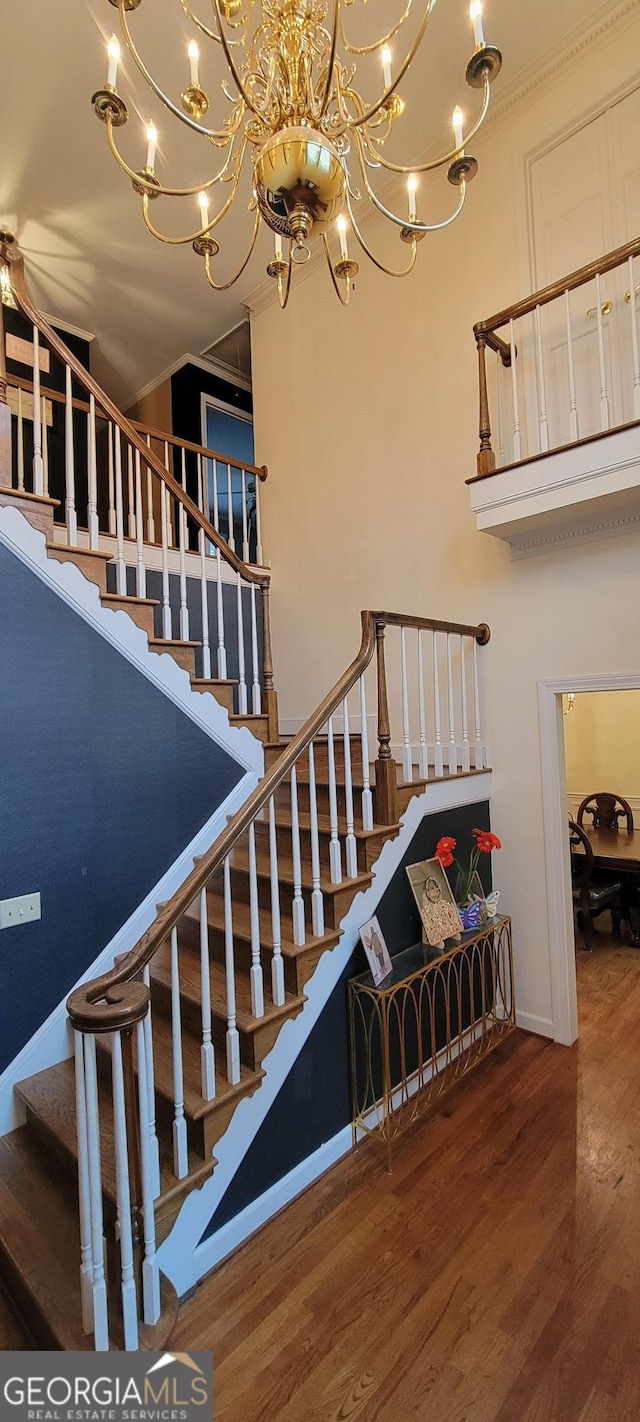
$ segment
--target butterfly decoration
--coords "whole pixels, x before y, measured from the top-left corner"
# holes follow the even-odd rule
[[[465,907],[459,907],[458,911],[463,929],[468,930],[479,927],[482,919],[482,911],[483,905],[481,900],[478,900],[473,903]]]

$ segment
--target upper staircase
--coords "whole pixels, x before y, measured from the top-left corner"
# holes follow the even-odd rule
[[[243,563],[137,430],[119,413],[30,304],[18,261],[5,249],[17,301],[34,326],[35,372],[39,340],[44,340],[105,413],[115,432],[116,466],[130,465],[137,490],[136,562],[150,510],[176,505],[165,526],[176,532],[186,578],[187,520],[196,529],[204,602],[212,559],[219,607],[224,567],[231,570],[237,590],[238,678],[206,675],[212,667],[194,662],[202,649],[189,638],[156,637],[153,598],[127,592],[126,574],[115,593],[107,591],[107,571],[124,557],[124,540],[117,536],[112,551],[54,539],[52,505],[47,495],[12,486],[0,465],[0,502],[12,502],[45,533],[49,558],[72,560],[99,589],[102,605],[126,612],[148,635],[150,649],[170,653],[188,673],[195,691],[206,690],[264,741],[265,773],[257,787],[129,953],[105,974],[76,988],[68,1002],[76,1054],[22,1081],[15,1087],[25,1122],[0,1141],[0,1286],[34,1347],[59,1349],[161,1347],[171,1331],[178,1298],[158,1267],[157,1248],[167,1238],[188,1194],[206,1184],[216,1167],[216,1151],[239,1104],[259,1090],[282,1027],[305,1010],[306,990],[323,955],[339,944],[344,920],[356,896],[368,888],[382,848],[402,830],[401,818],[411,799],[435,780],[480,773],[486,764],[481,728],[477,647],[488,641],[488,628],[383,612],[363,612],[359,654],[294,737],[280,737],[271,656],[267,571]],[[245,642],[241,613],[244,588],[248,588],[249,654],[253,675],[252,713],[241,695]],[[141,468],[159,485],[143,507]],[[256,592],[262,596],[261,637],[257,637]],[[0,368],[0,422],[4,411]]]

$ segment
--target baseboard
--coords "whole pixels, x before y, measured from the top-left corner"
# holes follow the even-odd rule
[[[290,1202],[349,1152],[353,1144],[352,1127],[348,1125],[249,1205],[238,1215],[209,1239],[200,1244],[195,1252],[198,1275],[201,1279],[248,1239]]]
[[[554,1026],[552,1020],[516,1009],[516,1021],[519,1028],[528,1032],[554,1039]]]
[[[206,852],[226,827],[229,817],[239,810],[258,783],[259,777],[254,773],[248,773],[214,813],[93,962],[69,990],[107,971],[113,966],[116,956],[130,951],[156,917],[158,905],[173,896],[193,867],[195,858]],[[67,994],[0,1076],[0,1137],[22,1124],[25,1118],[24,1109],[16,1099],[14,1087],[17,1082],[69,1058],[73,1053],[73,1041],[66,1010]]]

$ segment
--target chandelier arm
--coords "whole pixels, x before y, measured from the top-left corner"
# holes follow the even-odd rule
[[[282,310],[286,308],[289,298],[291,286],[292,272],[292,265],[291,256],[289,259],[286,284],[284,288],[284,296],[283,293],[282,275],[278,276],[277,286],[279,303]]]
[[[149,191],[153,191],[154,195],[177,197],[187,197],[194,196],[201,191],[207,191],[224,178],[233,156],[233,145],[237,135],[237,131],[227,136],[229,151],[222,167],[217,174],[202,183],[186,189],[166,187],[158,182],[149,185]],[[111,117],[107,110],[105,123],[106,127],[107,140],[110,151],[123,171],[135,182],[139,184],[144,183],[144,176],[130,167],[120,153],[115,142]]]
[[[126,0],[117,0],[122,30],[129,50],[139,71],[151,89],[169,111],[183,123],[203,136],[216,140],[224,140],[228,137],[224,130],[209,129],[178,108],[160,88],[146,67],[133,41],[127,21],[124,6]]]
[[[450,151],[446,154],[429,162],[408,166],[398,165],[386,159],[375,147],[375,140],[367,133],[367,140],[370,151],[380,166],[389,171],[404,175],[425,173],[434,170],[451,162],[460,155],[461,148],[466,147],[476,134],[484,121],[488,110],[490,99],[490,84],[488,79],[485,75],[484,84],[484,94],[481,112],[476,122],[467,135],[464,136],[462,145]]]
[[[215,15],[218,26],[221,44],[233,79],[245,104],[258,118],[262,117],[261,112],[250,99],[233,56],[225,33],[220,6],[220,0],[212,0]],[[125,0],[118,0],[119,5],[123,4]]]
[[[362,46],[354,46],[347,40],[344,23],[340,15],[340,34],[343,45],[349,53],[362,56],[370,54],[387,44],[396,36],[407,19],[413,6],[413,0],[407,0],[406,7],[401,17],[388,33],[370,45]]]
[[[148,231],[159,240],[168,245],[185,245],[194,241],[200,237],[205,237],[219,225],[231,206],[237,191],[240,173],[240,169],[246,148],[246,140],[244,140],[237,158],[236,166],[232,181],[232,187],[229,195],[219,212],[215,214],[207,226],[183,237],[171,237],[161,233],[154,226],[149,217],[149,194],[145,192],[142,199],[143,213],[143,219]]]
[[[207,27],[191,9],[186,0],[179,0],[180,5],[189,19],[195,26],[198,30],[217,43],[221,44],[220,36],[214,31]]]
[[[212,279],[210,268],[210,253],[206,252],[204,258],[206,278],[211,288],[219,292],[226,291],[237,281],[244,271],[253,253],[255,247],[261,219],[259,209],[256,213],[256,218],[251,243],[246,257],[241,266],[233,278],[226,282],[218,284]]]
[[[340,290],[333,266],[326,233],[322,233],[322,237],[325,254],[334,289],[342,305],[346,307],[349,301],[349,287],[347,279],[345,278],[346,284],[346,297]]]
[[[388,86],[386,86],[379,100],[367,110],[361,117],[346,120],[342,129],[337,130],[336,136],[340,136],[345,128],[356,129],[372,119],[386,103],[394,92],[406,73],[416,54],[424,37],[428,23],[435,7],[436,0],[427,0],[425,12],[419,26],[416,37],[398,71]],[[118,0],[121,5],[124,0]],[[220,0],[214,0],[217,5]]]
[[[417,242],[414,237],[411,243],[411,258],[408,266],[400,271],[389,268],[378,260],[365,241],[355,219],[351,203],[347,195],[347,204],[354,233],[359,244],[363,251],[378,269],[386,275],[396,278],[401,278],[410,274],[414,268],[417,256]]]
[[[331,95],[333,72],[337,47],[339,18],[340,12],[340,0],[333,0],[334,7],[330,51],[327,63],[327,70],[323,96],[320,106],[315,115],[316,120],[321,119],[325,114]],[[409,0],[410,5],[413,0]]]
[[[360,154],[360,149],[358,143],[361,170],[365,188],[368,196],[376,208],[383,216],[402,229],[412,230],[416,235],[441,230],[450,225],[460,213],[464,204],[466,193],[466,182],[461,182],[460,187],[460,198],[454,213],[441,222],[433,224],[427,224],[409,220],[405,217],[398,216],[388,209],[377,196],[370,183],[365,170],[365,165]]]

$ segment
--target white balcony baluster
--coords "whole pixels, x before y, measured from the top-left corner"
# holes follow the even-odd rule
[[[444,773],[443,749],[441,739],[441,716],[439,663],[437,634],[433,631],[432,638],[433,672],[434,706],[434,773],[436,777],[442,777]]]
[[[162,638],[172,640],[172,619],[170,599],[169,562],[168,558],[169,528],[170,511],[169,506],[169,494],[163,482],[160,482],[160,489],[162,556]]]
[[[91,1206],[89,1181],[84,1046],[82,1034],[77,1029],[74,1033],[75,1065],[75,1088],[78,1165],[79,1217],[81,1255],[80,1272],[82,1324],[85,1335],[91,1334],[94,1325],[92,1292],[93,1276],[91,1230]]]
[[[235,554],[236,551],[234,533],[233,506],[232,474],[231,469],[231,465],[227,463],[227,488],[228,510],[228,528],[227,541],[229,546]]]
[[[41,397],[41,418],[42,440],[43,462],[43,493],[47,498],[49,495],[49,461],[48,438],[48,428],[45,396]]]
[[[127,1131],[121,1034],[117,1031],[111,1034],[112,1048],[113,1120],[114,1124],[115,1176],[121,1268],[121,1290],[125,1351],[135,1351],[138,1347],[138,1311],[134,1273],[130,1183],[129,1179]]]
[[[413,781],[413,760],[410,736],[410,716],[407,671],[406,644],[406,629],[401,627],[401,678],[402,700],[403,740],[403,778],[405,782]]]
[[[204,530],[199,528],[198,538],[200,561],[200,568],[202,639],[202,678],[211,679],[211,662],[207,568],[206,540]],[[198,505],[202,512],[204,495],[203,486],[203,473],[202,456],[198,454]]]
[[[243,603],[243,592],[241,579],[239,571],[236,576],[237,604],[238,665],[238,686],[237,690],[238,700],[238,714],[247,715],[248,705],[245,668],[244,622]]]
[[[94,396],[90,394],[88,421],[88,511],[89,541],[91,550],[97,550],[99,546],[99,521],[98,517],[96,423],[95,400]]]
[[[312,909],[312,931],[315,936],[320,937],[324,935],[324,902],[321,888],[320,865],[320,852],[314,751],[312,741],[309,746],[309,790],[312,887],[311,905]]]
[[[246,472],[243,468],[241,471],[241,494],[242,510],[243,562],[249,563],[249,550],[248,529],[247,506]]]
[[[272,931],[272,999],[275,1006],[284,1006],[285,998],[284,965],[281,948],[281,918],[280,914],[277,834],[274,795],[269,798],[269,839],[270,861],[270,884]]]
[[[358,874],[357,857],[357,845],[354,829],[354,809],[350,733],[350,723],[347,696],[343,702],[343,729],[346,816],[345,857],[346,871],[349,878],[356,878]]]
[[[634,265],[633,258],[629,257],[628,262],[629,284],[629,303],[631,327],[633,370],[633,404],[634,418],[640,419],[640,346],[638,330],[637,305],[637,292],[634,273]]]
[[[75,466],[72,379],[70,367],[66,364],[65,369],[65,514],[68,542],[71,547],[77,546],[77,517],[75,497]],[[110,465],[110,494],[113,484],[113,469],[111,460]]]
[[[251,963],[250,978],[252,1013],[258,1019],[264,1015],[264,990],[260,951],[261,947],[260,934],[258,884],[256,861],[255,827],[253,821],[249,827],[249,883],[251,938]]]
[[[477,644],[475,638],[472,643],[473,651],[473,677],[474,699],[474,719],[475,741],[474,766],[476,770],[483,768],[484,760],[480,714],[479,679],[478,675]]]
[[[211,459],[212,477],[213,514],[213,525],[216,531],[219,532],[219,507],[218,488],[217,465],[217,460]],[[209,511],[209,521],[211,521],[211,511]]]
[[[259,676],[259,663],[258,640],[256,594],[256,585],[252,583],[250,587],[251,605],[251,639],[252,661],[252,712],[258,716],[261,712],[261,690]]]
[[[127,523],[127,530],[129,539],[135,540],[136,536],[136,520],[133,465],[133,448],[127,440],[127,508],[128,512]]]
[[[23,393],[21,387],[18,387],[17,396],[17,464],[18,490],[22,492],[25,488],[24,473],[24,433],[23,410]]]
[[[154,1173],[150,1150],[150,1134],[148,1112],[148,1102],[149,1098],[144,1023],[138,1023],[136,1031],[138,1070],[138,1097],[142,1194],[142,1215],[144,1258],[142,1265],[143,1318],[146,1325],[153,1326],[158,1322],[161,1310],[159,1269],[156,1253],[155,1215],[154,1206]]]
[[[151,468],[147,465],[147,541],[153,545],[155,542],[154,494],[154,477]],[[146,440],[147,447],[151,450],[151,440],[148,434]]]
[[[458,760],[455,723],[455,706],[452,649],[452,635],[447,632],[446,639],[447,663],[448,693],[448,716],[449,734],[448,765],[449,773],[456,774],[458,766]]]
[[[422,629],[419,629],[417,642],[418,648],[418,689],[419,711],[419,734],[420,740],[418,770],[420,779],[428,780],[428,770],[429,770],[425,698],[423,646],[422,639]]]
[[[85,1092],[87,1131],[87,1154],[91,1223],[92,1272],[92,1304],[95,1351],[109,1351],[109,1337],[107,1303],[107,1290],[104,1267],[104,1245],[103,1208],[96,1055],[96,1043],[93,1035],[85,1033],[84,1041]]]
[[[227,1013],[226,1052],[227,1078],[230,1085],[239,1084],[241,1074],[239,1037],[236,1020],[235,971],[230,868],[229,855],[224,859],[224,909],[225,931],[225,970]]]
[[[135,503],[136,513],[135,517],[136,535],[136,595],[141,598],[146,598],[146,578],[144,532],[144,519],[142,493],[142,482],[140,454],[136,449],[135,454]]]
[[[216,575],[217,597],[217,672],[218,678],[223,680],[227,679],[227,666],[225,642],[224,607],[222,572],[222,557],[220,549],[216,547]]]
[[[537,357],[538,379],[538,408],[540,452],[549,450],[549,432],[546,389],[540,306],[535,307],[534,322]]]
[[[215,1061],[212,1037],[211,987],[210,974],[209,935],[207,890],[203,888],[200,894],[200,961],[202,1034],[201,1057],[201,1087],[203,1100],[209,1101],[215,1098]]]
[[[364,673],[360,679],[361,748],[363,775],[362,808],[362,822],[364,831],[369,833],[373,828],[373,803],[370,782],[370,769],[365,678]]]
[[[596,308],[598,340],[600,387],[600,418],[602,431],[610,428],[611,423],[610,416],[605,344],[604,338],[603,309],[600,274],[596,274],[595,278],[596,296]]]
[[[516,345],[513,318],[509,322],[511,358],[511,370],[513,413],[513,458],[515,463],[521,459],[521,431],[518,384],[518,354]]]
[[[575,372],[569,290],[565,290],[565,311],[569,384],[569,419],[570,441],[577,441],[579,437]]]
[[[43,496],[43,473],[40,374],[39,332],[37,327],[33,325],[33,494]]]
[[[255,495],[256,533],[257,544],[256,553],[256,561],[258,565],[264,565],[261,525],[261,504],[259,487],[261,482],[258,476],[254,476]]]
[[[122,475],[121,437],[119,428],[110,422],[109,427],[109,439],[115,441],[115,499],[116,521],[116,587],[118,595],[123,596],[127,594],[127,578],[124,554],[123,484]]]
[[[341,848],[338,830],[337,786],[336,780],[333,721],[330,716],[327,723],[327,744],[330,820],[330,842],[329,846],[330,868],[330,878],[332,883],[342,883],[342,875]]]
[[[186,514],[181,502],[176,500],[176,516],[178,523],[179,562],[180,590],[180,612],[179,616],[180,638],[185,641],[189,641],[189,616],[187,600],[186,552],[187,530]],[[186,453],[183,447],[181,453],[181,486],[186,492]]]
[[[294,765],[291,770],[291,795],[292,841],[293,893],[292,907],[293,941],[296,946],[302,946],[305,942],[305,910],[302,892],[302,873],[297,784],[297,773]]]
[[[151,1187],[154,1199],[158,1198],[160,1190],[159,1146],[156,1129],[155,1074],[153,1052],[152,1008],[150,1001],[143,1023],[145,1054],[147,1097],[147,1109],[146,1118],[148,1125],[149,1155],[151,1174]],[[150,1000],[150,968],[148,963],[143,970],[143,981],[149,992]]]
[[[187,1128],[184,1110],[184,1087],[179,970],[178,939],[177,929],[171,931],[170,946],[171,976],[171,1005],[172,1061],[174,1105],[173,1136],[173,1151],[174,1173],[179,1180],[188,1174],[188,1153]]]

